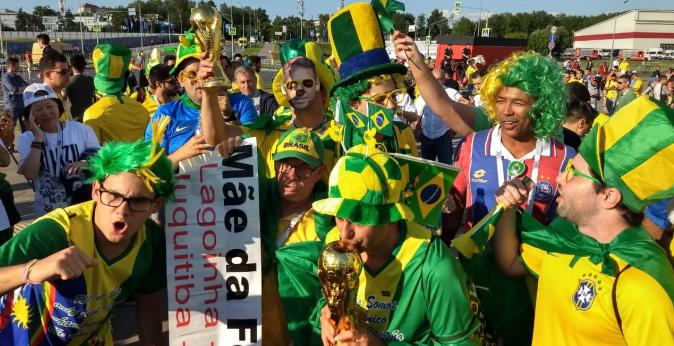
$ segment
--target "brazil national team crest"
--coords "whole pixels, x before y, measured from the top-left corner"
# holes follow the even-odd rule
[[[580,280],[578,287],[572,298],[577,310],[585,311],[589,309],[592,305],[594,301],[597,294],[597,289],[595,283],[591,280]]]

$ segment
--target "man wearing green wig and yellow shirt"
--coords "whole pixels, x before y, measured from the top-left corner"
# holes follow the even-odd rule
[[[641,225],[642,210],[648,205],[674,196],[672,153],[674,146],[674,111],[665,105],[643,95],[621,109],[604,125],[595,126],[580,145],[578,154],[569,163],[565,172],[559,176],[558,217],[545,228],[526,213],[516,214],[515,209],[526,197],[528,187],[516,179],[507,182],[499,189],[496,199],[507,208],[497,226],[494,240],[497,263],[505,274],[515,276],[530,273],[538,277],[533,345],[674,345],[674,274],[666,253]],[[516,228],[521,231],[521,244],[515,232]]]
[[[83,122],[91,127],[102,145],[110,140],[126,141],[134,141],[142,138],[146,127],[150,119],[144,107],[123,93],[125,85],[124,77],[132,52],[125,46],[114,44],[98,44],[92,53],[93,61],[96,72],[94,83],[97,93],[102,97],[84,111]]]
[[[471,307],[476,302],[472,301],[466,277],[460,265],[443,242],[432,235],[428,229],[412,221],[414,212],[402,202],[403,189],[409,181],[406,174],[392,157],[376,148],[359,145],[350,149],[337,163],[330,175],[328,198],[314,202],[313,207],[317,212],[335,216],[337,227],[327,234],[326,243],[340,239],[352,243],[359,249],[364,265],[357,283],[357,315],[364,316],[364,321],[356,321],[353,329],[334,335],[334,327],[324,300],[319,303],[321,309],[320,326],[324,346],[340,342],[362,345],[378,345],[393,342],[399,344],[480,345],[480,323]]]
[[[114,141],[107,143],[90,159],[85,169],[91,173],[92,201],[54,210],[32,223],[0,248],[0,341],[4,345],[113,345],[110,318],[114,309],[131,297],[135,297],[140,344],[151,345],[165,344],[167,340],[162,340],[161,307],[166,305],[159,290],[166,288],[165,234],[149,217],[161,208],[165,199],[171,199],[176,188],[172,164],[158,145],[166,124],[165,120],[154,125],[157,135],[152,142],[139,141],[128,143]]]

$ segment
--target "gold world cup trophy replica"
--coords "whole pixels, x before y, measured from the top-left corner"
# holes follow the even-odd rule
[[[357,319],[356,314],[356,291],[358,279],[363,266],[359,253],[354,245],[350,243],[342,241],[335,241],[325,245],[321,252],[318,265],[318,275],[328,307],[331,313],[331,317],[336,335],[343,331],[352,329]]]
[[[203,81],[202,88],[212,90],[218,90],[229,89],[231,86],[231,81],[226,75],[220,62],[221,51],[222,19],[215,7],[204,4],[191,9],[190,23],[194,29],[194,33],[202,52],[208,52],[207,60],[213,61],[213,76]]]

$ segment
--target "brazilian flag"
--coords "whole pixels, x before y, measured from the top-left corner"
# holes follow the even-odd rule
[[[441,217],[442,207],[446,197],[449,193],[454,181],[460,172],[459,168],[453,166],[398,153],[390,153],[396,160],[404,171],[408,172],[409,182],[405,192],[405,204],[412,209],[415,215],[414,221],[420,224],[437,228],[441,227]]]
[[[373,103],[368,103],[368,119],[370,124],[370,128],[375,128],[377,132],[387,137],[394,137],[393,122],[393,112],[386,108]]]

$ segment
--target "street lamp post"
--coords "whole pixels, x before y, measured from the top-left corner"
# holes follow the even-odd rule
[[[432,26],[442,22],[443,21],[448,20],[447,18],[443,17],[442,19],[432,23],[428,26],[428,33],[427,37],[429,37],[430,38],[431,34],[431,30]],[[428,59],[430,52],[430,39],[427,42],[427,52],[426,56]]]
[[[617,23],[617,17],[620,15],[616,15],[614,18],[614,26],[612,36],[612,42],[610,55],[610,59],[609,63],[611,64],[612,67],[613,61],[614,46],[615,40],[615,35]],[[624,0],[622,4],[626,4],[629,0]]]

